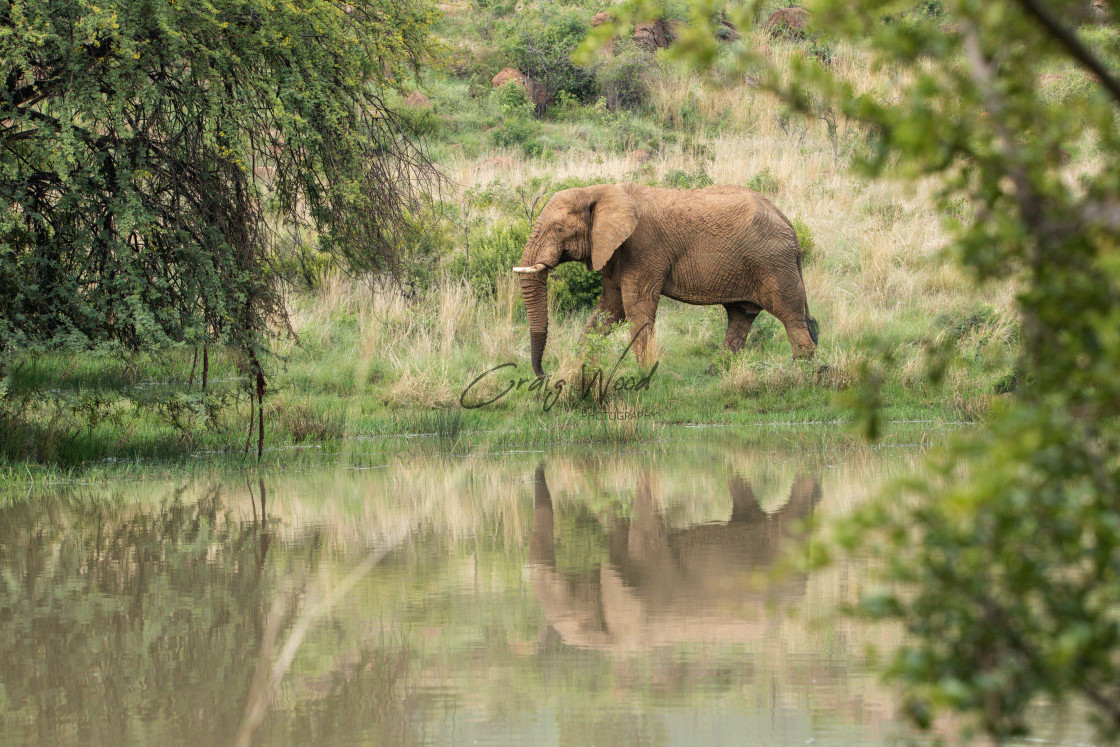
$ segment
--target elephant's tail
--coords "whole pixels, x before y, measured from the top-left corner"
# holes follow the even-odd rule
[[[815,345],[819,345],[819,325],[817,321],[811,314],[809,310],[807,301],[806,299],[804,311],[807,327],[812,341]],[[802,261],[800,247],[797,256],[797,264],[799,275],[802,275]]]

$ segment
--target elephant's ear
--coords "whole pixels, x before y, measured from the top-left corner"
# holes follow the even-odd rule
[[[592,266],[597,271],[601,271],[617,249],[635,230],[638,220],[637,206],[633,198],[617,185],[606,185],[592,189],[593,194],[590,206],[591,222]]]

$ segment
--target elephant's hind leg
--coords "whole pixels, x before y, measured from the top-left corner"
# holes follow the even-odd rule
[[[807,306],[804,287],[799,278],[782,286],[778,286],[768,299],[763,302],[764,309],[775,316],[784,326],[790,343],[794,359],[813,359],[816,347],[808,326]]]
[[[809,330],[806,318],[800,314],[784,318],[779,317],[785,328],[791,347],[794,359],[813,359],[817,345],[813,340]]]
[[[734,303],[732,304],[724,304],[728,317],[728,325],[724,343],[724,347],[734,353],[740,352],[756,318],[762,309],[754,304],[744,303]]]

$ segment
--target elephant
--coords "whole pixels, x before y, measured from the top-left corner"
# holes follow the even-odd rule
[[[554,193],[536,220],[517,268],[529,322],[532,371],[543,378],[542,360],[548,332],[547,283],[548,273],[562,262],[577,261],[602,274],[604,284],[597,309],[585,332],[606,332],[615,322],[630,321],[634,355],[645,367],[657,309],[661,295],[693,305],[723,305],[729,318],[724,347],[733,352],[740,351],[757,315],[765,309],[783,323],[795,358],[811,358],[818,343],[818,324],[809,312],[802,275],[802,255],[795,230],[788,218],[763,196],[747,188],[723,185],[691,190],[653,188],[629,182],[568,189]]]
[[[750,582],[751,572],[773,565],[789,544],[803,538],[804,523],[821,499],[820,481],[803,474],[795,478],[787,504],[772,514],[762,510],[747,480],[735,476],[728,481],[733,506],[729,521],[670,531],[657,507],[657,485],[648,473],[638,475],[632,519],[616,521],[608,536],[610,564],[584,575],[561,574],[556,565],[555,534],[551,495],[542,465],[536,468],[534,508],[529,550],[529,577],[549,625],[566,645],[624,653],[682,641],[717,640],[738,642],[762,636],[766,624],[734,610],[759,609],[772,602],[796,602],[804,596],[808,577],[798,572],[763,590]]]

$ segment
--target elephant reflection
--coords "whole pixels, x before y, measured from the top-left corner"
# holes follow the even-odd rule
[[[733,507],[729,521],[670,531],[658,510],[654,483],[648,472],[639,475],[632,519],[617,522],[609,534],[610,564],[579,578],[557,571],[551,494],[541,465],[535,475],[535,506],[529,553],[531,583],[550,625],[568,645],[619,651],[637,650],[675,642],[694,641],[744,641],[761,637],[768,624],[762,612],[769,603],[798,600],[805,595],[806,575],[795,572],[763,588],[753,572],[771,567],[789,542],[795,541],[820,498],[819,482],[803,475],[795,478],[787,504],[771,515],[761,508],[748,482],[736,476],[729,484]]]

